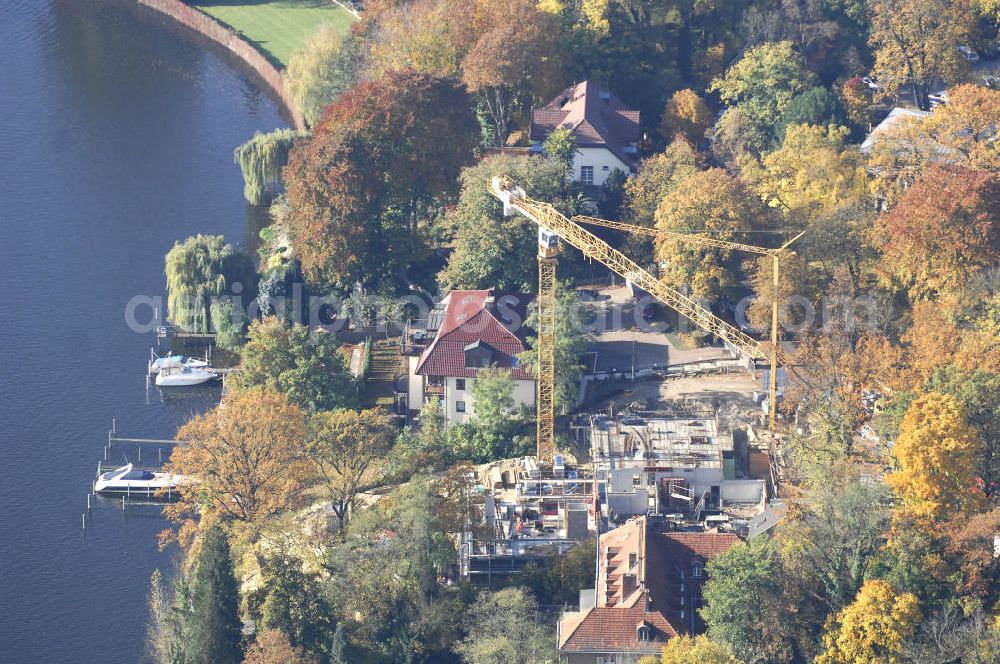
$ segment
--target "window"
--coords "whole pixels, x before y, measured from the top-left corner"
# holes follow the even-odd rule
[[[580,179],[582,183],[587,184],[593,184],[594,180],[594,170],[593,166],[581,166],[581,172]]]
[[[638,487],[640,486],[642,477],[641,474],[637,474],[632,476],[632,483],[633,487]]]
[[[702,567],[699,563],[695,563],[692,567],[692,575],[694,578],[698,578],[702,577]]]
[[[460,391],[464,391],[466,388],[466,383],[465,379],[456,379],[456,390]]]
[[[603,167],[602,165],[602,171],[609,171],[609,167],[608,165],[604,165]]]
[[[465,401],[456,401],[455,408],[456,412],[462,413],[466,412],[466,405]]]
[[[650,629],[647,625],[642,625],[637,628],[637,639],[642,642],[649,641],[650,633]]]

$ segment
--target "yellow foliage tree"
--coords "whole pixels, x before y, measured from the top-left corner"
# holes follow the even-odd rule
[[[1000,116],[1000,91],[975,84],[960,84],[948,90],[948,103],[935,108],[931,116],[920,121],[920,128],[938,144],[951,151],[949,161],[960,163],[977,170],[1000,171],[1000,141],[996,141],[997,121]]]
[[[846,607],[837,615],[824,638],[825,651],[816,658],[816,664],[895,664],[902,661],[901,656],[905,642],[913,635],[922,618],[918,597],[911,593],[896,593],[888,583],[880,580],[869,580],[864,583],[853,603]]]
[[[754,215],[744,188],[723,169],[714,168],[703,172],[697,172],[684,180],[660,202],[656,215],[656,227],[661,230],[674,232],[727,231],[748,230]],[[697,247],[668,238],[657,238],[655,246],[655,257],[666,264],[662,274],[663,281],[675,288],[689,284],[694,295],[713,301],[735,283],[735,276],[726,263],[732,252],[720,249]],[[722,239],[728,239],[726,233],[712,235]]]
[[[676,134],[680,134],[693,144],[697,146],[704,138],[706,132],[712,121],[712,113],[703,99],[690,89],[682,89],[674,93],[668,102],[662,117],[660,129],[663,139],[672,140]]]
[[[899,470],[888,476],[887,481],[903,502],[905,509],[917,519],[941,520],[976,509],[982,501],[982,496],[975,486],[975,470],[982,443],[968,423],[964,405],[954,397],[938,392],[930,392],[914,400],[904,417],[892,452]]]
[[[701,635],[696,637],[686,636],[678,636],[670,639],[662,650],[660,658],[650,657],[640,660],[640,664],[689,664],[695,662],[699,664],[735,664],[739,661],[733,655],[729,647],[724,644],[713,641],[706,635]]]
[[[848,130],[841,128],[799,124],[788,127],[781,147],[763,157],[759,172],[750,161],[746,172],[747,178],[754,183],[759,194],[768,206],[780,209],[790,221],[805,224],[844,205],[858,202],[866,193],[865,173],[854,151],[844,149],[843,142]]]
[[[972,28],[973,14],[968,9],[967,3],[961,0],[872,0],[867,3],[871,23],[869,42],[875,57],[873,71],[879,81],[879,89],[876,95],[879,99],[891,99],[901,88],[908,87],[912,90],[914,101],[921,109],[928,109],[931,86],[941,80],[952,83],[967,66],[955,46],[967,40]]]

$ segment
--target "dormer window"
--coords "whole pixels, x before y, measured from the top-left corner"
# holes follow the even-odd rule
[[[465,368],[478,368],[489,367],[493,365],[495,360],[495,350],[488,344],[480,340],[469,344],[464,347],[464,364]]]
[[[645,624],[640,624],[637,628],[636,632],[637,634],[637,640],[641,642],[646,642],[650,640],[651,634],[651,630],[649,626]]]
[[[692,577],[699,578],[703,576],[703,568],[701,564],[697,562],[692,565]]]

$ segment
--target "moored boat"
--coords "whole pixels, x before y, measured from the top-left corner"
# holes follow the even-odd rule
[[[147,470],[135,470],[133,464],[129,463],[124,466],[101,474],[95,483],[94,491],[100,494],[153,495],[159,492],[176,490],[178,484],[183,480],[182,476]]]
[[[201,384],[217,378],[216,374],[201,368],[194,368],[182,366],[163,366],[160,370],[155,379],[155,385],[162,387],[185,386],[192,386]]]

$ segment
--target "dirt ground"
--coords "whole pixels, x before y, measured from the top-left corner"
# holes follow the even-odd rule
[[[695,399],[715,405],[719,409],[720,423],[728,426],[760,421],[763,416],[759,405],[753,402],[753,392],[761,390],[761,379],[747,373],[727,374],[671,378],[662,380],[646,379],[628,385],[626,392],[587,406],[587,410],[594,412],[605,410],[612,402],[617,410],[634,401],[670,401],[688,399]]]

